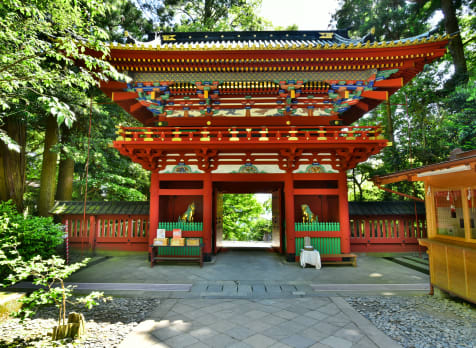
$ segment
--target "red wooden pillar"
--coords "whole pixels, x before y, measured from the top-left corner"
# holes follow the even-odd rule
[[[150,222],[149,226],[148,247],[149,255],[151,255],[152,249],[150,246],[153,244],[153,240],[156,235],[157,227],[158,227],[159,211],[159,174],[156,172],[151,172],[150,200],[150,207],[149,216]]]
[[[338,182],[339,196],[339,216],[341,239],[341,253],[350,253],[350,228],[349,221],[348,198],[347,179],[345,171],[342,171]]]
[[[95,251],[96,235],[96,221],[95,216],[91,215],[89,219],[89,247],[90,251],[94,252]]]
[[[212,251],[212,235],[213,225],[212,227],[213,219],[213,197],[212,178],[210,173],[205,173],[203,181],[203,231],[204,253],[204,257],[206,261],[210,259]]]
[[[288,261],[295,261],[295,232],[294,228],[295,223],[294,202],[294,196],[293,177],[292,173],[286,173],[285,176],[284,190],[285,208],[285,217],[286,251],[286,257]]]

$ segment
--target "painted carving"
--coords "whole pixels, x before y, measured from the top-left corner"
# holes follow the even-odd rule
[[[191,173],[192,171],[190,167],[190,166],[184,164],[186,163],[178,163],[173,169],[173,173]]]
[[[325,168],[318,163],[314,163],[310,165],[306,168],[306,173],[322,173],[326,172]]]
[[[258,171],[257,167],[250,163],[246,163],[239,168],[239,173],[258,173]]]

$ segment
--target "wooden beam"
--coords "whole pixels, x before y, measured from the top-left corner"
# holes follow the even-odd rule
[[[100,84],[100,88],[103,89],[103,88],[108,89],[119,89],[117,90],[126,89],[127,87],[127,83],[123,82],[113,81],[106,81],[108,82],[101,81]]]
[[[377,100],[388,100],[388,91],[363,91],[361,95],[362,97]]]
[[[114,102],[129,100],[133,100],[137,98],[138,98],[138,93],[134,92],[130,92],[114,91],[116,92],[112,92],[112,97],[111,97]]]
[[[136,112],[140,109],[142,108],[146,109],[147,108],[140,103],[136,103],[132,105],[131,104],[129,111],[131,114]]]
[[[391,79],[375,81],[374,84],[375,87],[386,88],[401,88],[403,85],[403,78],[401,77],[399,78]]]
[[[369,105],[363,102],[360,102],[355,105],[355,106],[364,111],[367,112],[369,111]]]

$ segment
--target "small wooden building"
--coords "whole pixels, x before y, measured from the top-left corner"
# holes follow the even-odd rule
[[[427,247],[430,261],[430,273],[432,285],[476,304],[476,228],[475,224],[476,216],[476,150],[466,152],[454,153],[448,161],[379,177],[374,180],[380,184],[386,184],[404,180],[424,182],[426,195],[425,200],[428,231],[428,238],[419,240],[420,244]]]

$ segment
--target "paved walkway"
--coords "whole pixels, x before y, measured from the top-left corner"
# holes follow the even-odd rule
[[[361,255],[357,258],[357,267],[341,266],[326,266],[319,270],[312,267],[303,269],[296,263],[287,263],[282,255],[270,252],[251,250],[230,250],[229,252],[221,253],[210,263],[204,263],[203,269],[192,263],[164,263],[151,268],[146,254],[131,255],[119,257],[113,257],[79,271],[69,278],[68,281],[82,283],[129,283],[178,284],[195,284],[211,282],[239,282],[243,284],[257,283],[302,284],[398,284],[429,283],[428,275],[399,265],[383,258]]]
[[[121,343],[120,348],[153,347],[277,347],[336,347],[354,347],[369,348],[378,347],[391,348],[400,346],[381,332],[366,319],[359,314],[340,297],[313,297],[315,298],[271,299],[252,300],[246,299],[171,299],[163,300],[158,309],[149,315],[149,320],[143,322]]]
[[[281,255],[260,251],[240,251],[232,250],[218,255],[212,263],[205,263],[203,269],[196,265],[171,263],[150,268],[145,254],[110,258],[78,272],[68,279],[84,291],[93,289],[104,290],[109,294],[129,296],[151,296],[160,298],[160,305],[122,343],[121,348],[152,347],[335,347],[390,348],[399,346],[353,309],[341,296],[364,294],[390,295],[399,293],[424,294],[428,292],[428,276],[381,258],[359,255],[357,267],[345,267],[301,268],[295,263],[287,263]]]

